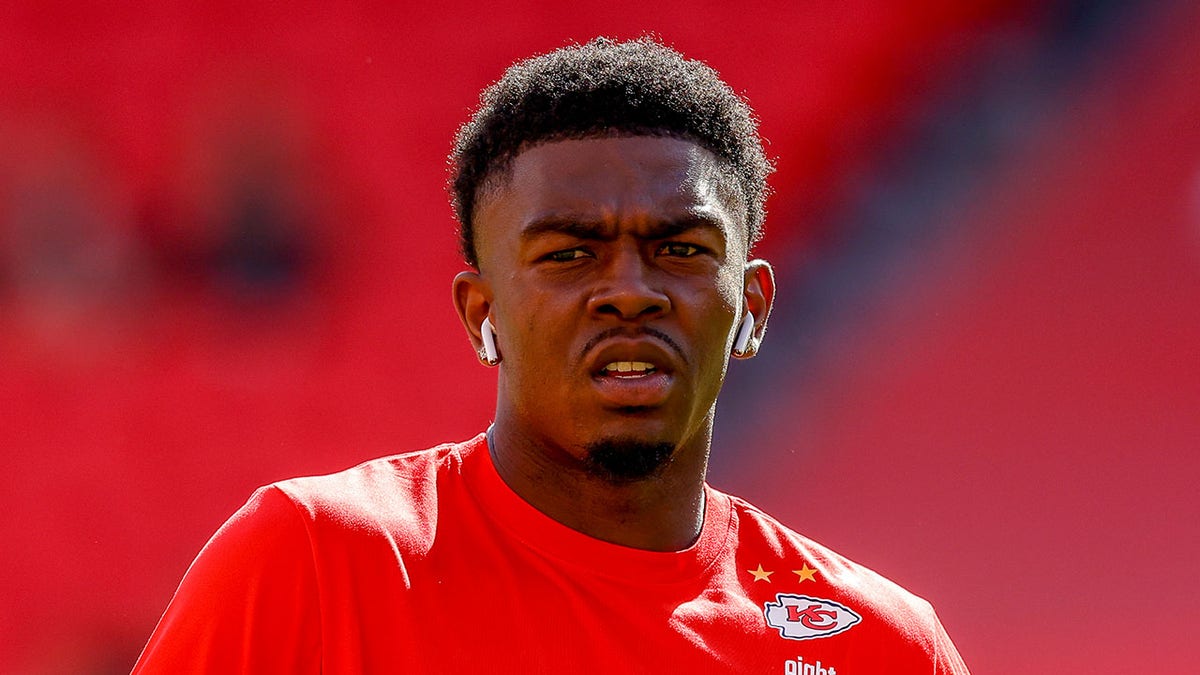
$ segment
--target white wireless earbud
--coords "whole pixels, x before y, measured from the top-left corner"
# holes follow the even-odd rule
[[[490,317],[485,317],[480,327],[485,359],[486,359],[489,365],[495,365],[499,363],[500,359],[495,340],[495,331],[493,326],[490,321]]]
[[[754,325],[754,317],[748,310],[742,321],[733,346],[733,354],[736,356],[744,356],[749,348],[750,341],[753,335]]]

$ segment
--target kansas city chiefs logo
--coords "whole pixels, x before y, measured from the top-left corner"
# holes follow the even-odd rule
[[[786,594],[779,593],[776,597],[776,602],[768,602],[764,604],[764,614],[768,626],[779,630],[781,637],[796,640],[804,640],[826,637],[844,632],[861,621],[861,616],[849,608],[834,601],[802,595]]]

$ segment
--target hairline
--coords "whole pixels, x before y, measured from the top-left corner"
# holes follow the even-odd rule
[[[480,94],[480,106],[458,130],[450,157],[451,174],[448,186],[459,227],[460,250],[469,266],[478,267],[474,223],[477,202],[508,177],[512,160],[533,146],[558,140],[616,136],[660,136],[680,138],[696,143],[721,159],[721,185],[730,179],[737,188],[729,188],[743,219],[748,251],[762,238],[767,199],[772,191],[768,179],[775,167],[766,150],[757,119],[745,96],[734,91],[710,65],[686,57],[651,34],[624,43],[601,37],[584,44],[574,44],[516,62]],[[613,101],[613,114],[576,107],[590,100]],[[613,99],[624,87],[633,87],[633,107],[627,111]],[[627,77],[612,68],[645,62]],[[684,102],[680,95],[708,104],[698,108]],[[597,66],[600,78],[591,82],[588,66]],[[530,123],[538,130],[532,135],[519,128]],[[646,77],[664,79],[657,86]],[[544,76],[550,79],[545,84],[535,79]],[[642,108],[642,92],[649,106]]]

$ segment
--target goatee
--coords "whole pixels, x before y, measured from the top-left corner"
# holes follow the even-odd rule
[[[584,463],[588,473],[612,483],[629,483],[650,478],[668,464],[675,449],[673,443],[658,443],[629,439],[604,439],[587,445]]]

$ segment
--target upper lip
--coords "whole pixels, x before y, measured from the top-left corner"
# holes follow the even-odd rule
[[[676,357],[672,355],[676,348],[671,344],[651,335],[642,334],[635,337],[621,335],[603,339],[587,354],[586,363],[589,372],[594,376],[599,375],[607,364],[620,361],[640,361],[652,364],[657,372],[669,373],[675,371]]]

